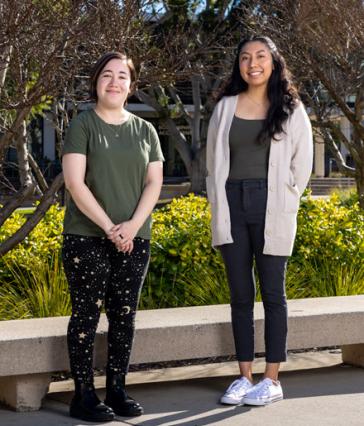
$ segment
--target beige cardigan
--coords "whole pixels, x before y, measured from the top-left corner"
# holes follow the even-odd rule
[[[263,254],[287,256],[291,255],[296,233],[296,221],[300,198],[308,182],[312,170],[313,150],[312,131],[310,121],[301,102],[300,102],[284,125],[285,133],[278,134],[279,141],[272,139],[269,157],[268,176],[268,193],[265,226],[265,238]],[[236,108],[237,96],[229,96],[221,99],[216,106],[211,117],[208,131],[206,161],[208,174],[206,180],[207,193],[211,208],[212,219],[211,223],[212,235],[212,243],[214,247],[224,244],[232,243],[230,216],[225,187],[230,168],[229,133],[232,121]]]

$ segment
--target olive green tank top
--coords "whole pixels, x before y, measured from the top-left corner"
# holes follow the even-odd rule
[[[252,120],[239,118],[234,115],[229,134],[230,158],[230,166],[229,179],[263,179],[267,178],[268,172],[268,164],[270,144],[258,144],[257,137],[263,126],[264,120]]]

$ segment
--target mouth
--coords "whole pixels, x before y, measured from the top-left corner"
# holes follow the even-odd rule
[[[247,74],[252,77],[256,77],[261,75],[264,73],[261,71],[252,71]]]

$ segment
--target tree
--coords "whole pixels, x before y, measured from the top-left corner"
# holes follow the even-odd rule
[[[270,35],[284,55],[298,82],[305,101],[311,109],[313,116],[312,122],[317,133],[321,135],[334,156],[340,171],[344,174],[355,178],[361,208],[364,209],[364,126],[363,122],[364,106],[364,3],[360,0],[302,0],[298,1],[284,0],[272,0],[268,2],[257,1],[254,6],[244,10],[249,16],[250,29],[256,33],[264,33]],[[348,138],[338,124],[339,117],[346,117],[353,129],[352,138]],[[345,145],[353,160],[355,167],[351,167],[346,163],[339,150],[339,143]]]
[[[153,40],[157,58],[164,60],[164,67],[167,71],[174,67],[169,80],[165,78],[155,81],[141,88],[137,94],[142,101],[155,109],[166,127],[185,166],[191,181],[191,191],[199,193],[205,188],[205,154],[208,122],[211,115],[214,103],[213,94],[217,92],[230,71],[235,46],[244,35],[244,26],[237,17],[242,15],[241,5],[245,1],[227,1],[223,0],[200,2],[170,0],[163,2],[164,7],[155,14],[154,34],[159,35]],[[181,98],[181,90],[190,92],[194,111],[188,111]],[[180,128],[187,125],[190,130],[190,140]]]
[[[100,54],[112,49],[123,50],[143,49],[143,45],[148,40],[140,23],[142,21],[139,1],[133,0],[118,2],[107,0],[65,0],[54,2],[47,0],[5,0],[0,3],[0,185],[2,191],[7,190],[11,195],[0,210],[0,225],[4,223],[14,210],[35,193],[39,195],[39,204],[34,213],[20,229],[0,245],[0,254],[4,254],[22,240],[40,220],[50,205],[54,202],[63,183],[63,177],[61,173],[48,185],[39,166],[28,150],[29,122],[34,115],[40,113],[46,108],[52,113],[58,136],[58,152],[62,144],[63,131],[68,121],[68,105],[85,100],[85,76],[90,66]],[[19,187],[14,187],[6,178],[4,172],[8,147],[16,148],[20,182]]]
[[[236,15],[240,1],[232,0],[218,0],[203,2],[172,0],[161,2],[150,0],[62,0],[56,3],[45,0],[3,0],[0,5],[0,190],[6,188],[12,194],[0,210],[0,225],[27,199],[37,194],[39,201],[36,211],[20,229],[0,245],[0,254],[4,254],[22,240],[40,220],[48,208],[57,199],[64,178],[61,173],[51,182],[47,182],[39,166],[28,149],[29,123],[32,117],[47,109],[52,116],[56,129],[58,154],[61,150],[64,130],[68,124],[70,107],[74,106],[74,115],[79,104],[87,101],[87,77],[92,63],[105,51],[114,50],[127,51],[140,69],[139,88],[138,94],[141,99],[155,108],[172,136],[192,181],[192,190],[199,192],[204,188],[205,163],[204,157],[207,127],[213,104],[211,93],[219,87],[230,67],[225,65],[230,58],[237,40],[242,34],[241,25]],[[3,172],[9,147],[16,148],[20,182],[18,187],[11,186]],[[194,105],[194,114],[188,112],[180,97],[181,84],[185,85],[189,82]],[[191,130],[191,143],[178,127],[177,123],[187,123]]]

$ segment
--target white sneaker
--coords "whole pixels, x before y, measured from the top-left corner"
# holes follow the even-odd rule
[[[234,381],[228,388],[224,394],[220,399],[220,403],[225,404],[233,405],[237,405],[241,404],[245,395],[249,390],[253,388],[253,384],[245,377],[241,377],[241,378]]]
[[[274,381],[268,378],[265,378],[247,392],[242,402],[247,405],[264,405],[272,403],[283,399],[283,393],[282,388],[279,381]]]

